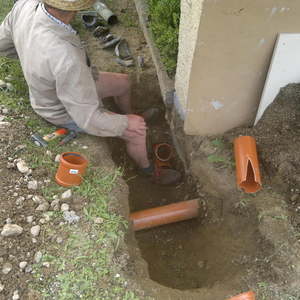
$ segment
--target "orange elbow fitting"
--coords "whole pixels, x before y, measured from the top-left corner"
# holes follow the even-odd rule
[[[259,163],[257,153],[256,142],[254,138],[250,136],[242,136],[234,139],[234,149],[236,165],[236,177],[237,185],[241,188],[247,193],[254,193],[261,189],[261,179],[259,167]]]
[[[130,214],[130,219],[133,223],[133,227],[134,231],[137,231],[149,228],[151,228],[163,225],[182,221],[194,218],[199,215],[199,203],[198,199],[193,199],[195,200],[184,201],[172,204],[135,212]]]
[[[233,297],[229,299],[226,300],[255,300],[255,293],[251,291],[248,292],[244,293],[243,293]]]

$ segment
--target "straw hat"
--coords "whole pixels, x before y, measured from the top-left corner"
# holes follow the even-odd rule
[[[67,11],[77,11],[84,10],[89,8],[94,4],[95,0],[43,0],[44,3],[56,8]]]

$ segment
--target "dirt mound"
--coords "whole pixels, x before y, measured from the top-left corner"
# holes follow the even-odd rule
[[[300,163],[299,159],[300,137],[300,84],[291,84],[282,89],[272,104],[266,110],[262,118],[254,128],[239,128],[230,132],[227,136],[231,139],[239,135],[249,135],[254,136],[257,142],[259,155],[260,160],[265,179],[267,179],[267,183],[272,185],[276,189],[281,192],[292,192],[296,190],[300,183]]]

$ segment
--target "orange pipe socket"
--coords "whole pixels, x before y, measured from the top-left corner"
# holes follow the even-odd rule
[[[170,159],[172,158],[173,154],[173,150],[171,145],[167,143],[160,143],[158,144],[154,144],[153,148],[156,159],[155,160],[155,165],[156,169],[159,169],[164,167],[169,168],[171,168]]]
[[[195,200],[184,201],[177,203],[172,204],[135,212],[130,214],[130,219],[133,223],[133,227],[134,231],[138,231],[163,225],[182,221],[194,218],[199,215],[199,203],[198,199],[193,199]]]
[[[226,300],[255,300],[255,293],[251,291],[245,293],[243,293],[229,299]]]
[[[84,156],[77,152],[65,152],[60,155],[60,162],[55,178],[57,183],[62,186],[67,187],[76,186],[81,184],[82,180],[82,176],[84,175],[88,162],[86,158]]]
[[[256,146],[256,142],[254,138],[250,136],[242,136],[234,139],[234,149],[236,165],[236,175],[237,185],[241,188],[247,193],[254,193],[261,189],[261,179],[258,159]]]

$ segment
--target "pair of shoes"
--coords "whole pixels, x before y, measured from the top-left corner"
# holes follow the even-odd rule
[[[129,67],[134,65],[134,61],[129,47],[128,43],[125,39],[121,39],[115,48],[115,53],[117,57],[116,60],[117,63],[124,66]]]
[[[121,38],[122,37],[114,36],[114,35],[109,33],[109,28],[105,26],[97,26],[93,32],[93,35],[100,41],[100,45],[102,49],[105,49],[110,48],[114,46],[120,42]]]

